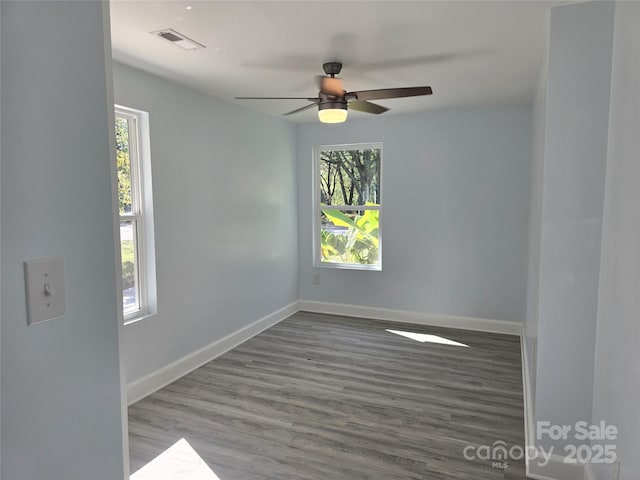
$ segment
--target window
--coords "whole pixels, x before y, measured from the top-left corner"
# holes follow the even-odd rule
[[[382,144],[376,144],[364,144],[317,147],[315,153],[315,226],[315,265],[357,269],[382,270],[380,217],[381,213],[381,176]]]
[[[150,204],[144,194],[150,194],[150,163],[143,161],[148,159],[149,144],[146,113],[122,107],[116,107],[115,113],[116,131],[116,157],[118,208],[120,227],[121,266],[124,320],[131,320],[150,313],[150,287],[155,287],[155,268],[149,254],[149,247],[153,248],[152,222],[150,222]]]

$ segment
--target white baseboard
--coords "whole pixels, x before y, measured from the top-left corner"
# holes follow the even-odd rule
[[[524,417],[525,441],[525,451],[529,451],[529,449],[535,447],[535,428],[533,416],[533,402],[529,371],[529,362],[528,347],[526,339],[526,331],[523,324],[520,335],[521,353],[521,360],[523,391]],[[526,467],[526,473],[529,474],[529,463],[527,460]]]
[[[127,385],[127,403],[130,405],[171,383],[190,372],[196,369],[283,320],[300,310],[298,301],[296,301],[202,348],[178,360]]]
[[[381,320],[416,324],[497,333],[521,336],[522,324],[517,322],[458,316],[422,313],[402,310],[396,310],[344,304],[304,300],[300,300],[300,310],[304,311]]]
[[[584,480],[618,480],[620,473],[620,464],[617,460],[614,464],[590,464],[585,467],[585,475]]]
[[[322,313],[435,326],[517,335],[521,333],[521,323],[469,317],[431,314],[334,303],[301,300],[292,303],[227,336],[162,368],[128,384],[127,389],[127,404],[131,405],[235,347],[300,310]]]
[[[526,473],[527,477],[536,480],[584,480],[585,476],[585,468],[584,464],[576,463],[577,464],[564,463],[564,457],[557,455],[551,455],[549,462],[543,466],[533,461],[528,464]]]
[[[585,464],[570,464],[564,462],[564,457],[554,454],[550,458],[548,464],[542,465],[535,460],[527,460],[526,465],[526,477],[536,480],[585,480]],[[529,452],[533,449],[537,449],[535,439],[536,428],[534,419],[532,390],[529,372],[529,355],[524,325],[522,326],[521,335],[521,350],[522,366],[524,411],[525,427],[525,451]]]

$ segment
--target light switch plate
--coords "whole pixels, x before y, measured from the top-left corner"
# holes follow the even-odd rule
[[[54,257],[34,260],[24,261],[27,305],[27,320],[30,325],[67,315],[63,257]]]

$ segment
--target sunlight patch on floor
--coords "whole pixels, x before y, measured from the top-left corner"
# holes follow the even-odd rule
[[[402,331],[396,330],[386,329],[387,332],[406,337],[419,342],[423,343],[427,342],[454,346],[469,347],[468,345],[445,338],[440,336],[406,331]]]
[[[130,480],[221,480],[208,466],[186,440],[183,438],[177,442],[140,469],[130,476]]]

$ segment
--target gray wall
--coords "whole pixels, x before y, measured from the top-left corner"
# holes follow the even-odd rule
[[[1,365],[2,353],[1,346],[2,342],[1,338],[2,312],[0,307],[0,380],[1,378],[2,367]],[[0,212],[1,210],[1,177],[2,171],[1,167],[2,163],[2,158],[1,139],[0,142]],[[1,29],[2,21],[2,10],[0,7],[0,53],[2,50],[2,27]],[[0,433],[1,431],[1,426],[2,422],[1,418],[2,404],[2,398],[1,379],[0,382]],[[0,479],[2,476],[2,456],[1,454],[2,450],[1,433],[0,434]],[[2,62],[0,61],[0,93],[2,90],[1,86],[2,70]],[[0,110],[0,132],[2,131],[1,124],[2,114]],[[1,221],[0,224],[0,253],[1,249]],[[0,282],[0,300],[1,298],[1,280]],[[0,55],[0,59],[1,61],[1,53]],[[1,278],[1,271],[0,276]]]
[[[607,142],[614,4],[607,2],[591,2],[552,9],[551,17],[550,46],[545,128],[538,309],[538,334],[535,418],[557,424],[574,424],[577,420],[590,421],[592,412],[593,380],[601,234]]]
[[[111,480],[123,477],[123,458],[118,339],[118,309],[116,299],[109,129],[110,100],[107,96],[105,50],[101,2],[1,2],[2,116],[1,212],[2,330],[1,362],[2,400],[1,410],[2,478],[6,480]],[[39,325],[27,327],[22,261],[53,255],[64,255],[68,316]]]
[[[531,398],[535,399],[536,375],[538,330],[538,314],[540,259],[543,183],[545,132],[546,96],[548,68],[548,52],[546,52],[539,75],[533,107],[533,143],[530,179],[529,218],[528,259],[527,278],[527,291],[524,339],[526,345],[528,361],[527,365],[530,391]]]
[[[638,298],[640,287],[640,110],[640,28],[640,2],[619,2],[616,7],[609,144],[606,187],[596,353],[596,369],[594,395],[594,423],[603,420],[618,427],[620,435],[616,442],[618,455],[621,461],[621,480],[635,480],[640,470],[640,416],[637,411],[640,401],[640,305]]]
[[[511,108],[440,112],[350,121],[338,127],[316,123],[301,125],[298,130],[298,172],[300,269],[300,295],[302,299],[414,311],[432,314],[447,314],[523,322],[525,307],[526,262],[529,174],[531,151],[531,107],[524,106]],[[313,267],[312,248],[312,149],[316,145],[383,141],[384,150],[382,188],[383,272],[339,270],[323,267]],[[320,285],[314,285],[312,277],[320,274]]]
[[[158,307],[157,314],[126,326],[124,347],[128,382],[134,381],[237,330],[298,299],[295,126],[281,120],[252,112],[134,69],[116,64],[114,68],[115,103],[149,112],[154,209]]]

